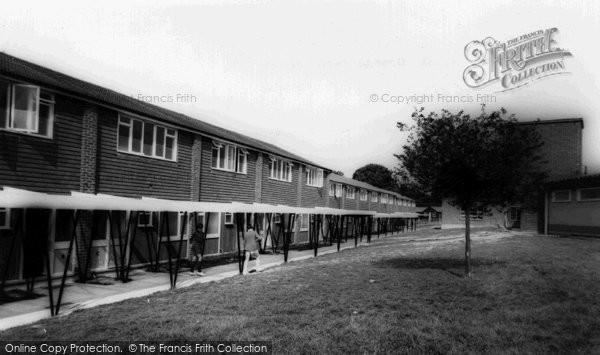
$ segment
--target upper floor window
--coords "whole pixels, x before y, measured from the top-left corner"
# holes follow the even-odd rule
[[[335,187],[335,196],[339,198],[342,196],[343,187],[342,184],[336,184]]]
[[[371,202],[377,202],[378,200],[378,194],[376,192],[372,192],[371,195]]]
[[[355,188],[351,186],[348,186],[347,188],[346,197],[349,199],[355,199]]]
[[[17,132],[45,137],[52,138],[54,117],[54,96],[43,91],[38,86],[19,84],[11,84],[0,80],[0,128]]]
[[[213,141],[212,154],[212,168],[230,171],[246,174],[247,172],[247,160],[248,150],[232,145],[219,142]]]
[[[559,190],[561,191],[556,191],[552,192],[552,202],[570,202],[571,200],[571,191],[569,190]]]
[[[387,204],[388,199],[386,194],[382,194],[381,197],[380,203],[381,202],[383,204]]]
[[[361,190],[360,193],[360,200],[363,201],[367,201],[367,196],[368,194],[366,190]]]
[[[285,161],[281,159],[273,157],[270,157],[270,173],[269,178],[273,179],[291,182],[292,180],[292,168],[293,164],[291,162]]]
[[[586,188],[578,190],[578,196],[580,201],[585,201],[600,200],[600,188]]]
[[[329,195],[330,197],[334,197],[335,195],[335,185],[337,185],[333,183],[329,183]]]
[[[323,171],[322,169],[307,167],[307,185],[312,186],[318,187],[322,187],[323,185]]]
[[[118,151],[168,160],[176,160],[177,150],[177,130],[168,128],[162,126],[129,117],[124,115],[120,115],[118,126]]]

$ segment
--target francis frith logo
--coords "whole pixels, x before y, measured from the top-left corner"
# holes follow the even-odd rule
[[[470,87],[475,88],[490,84],[495,84],[500,86],[498,91],[507,91],[530,84],[536,80],[553,75],[567,74],[564,58],[572,55],[569,51],[559,48],[554,37],[558,31],[555,27],[522,35],[501,43],[490,37],[480,41],[472,41],[465,46],[464,53],[465,57],[471,64],[464,70],[463,77],[464,82]]]

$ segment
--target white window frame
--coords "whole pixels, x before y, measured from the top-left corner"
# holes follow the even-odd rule
[[[245,148],[239,147],[234,145],[213,140],[211,154],[211,169],[233,172],[243,174],[247,174],[248,156],[248,152]],[[225,156],[223,160],[223,167],[219,166],[222,151],[224,152]],[[215,158],[214,152],[218,153]]]
[[[368,199],[368,192],[366,190],[362,189],[361,188],[359,195],[360,193],[360,201],[367,201]]]
[[[233,225],[234,223],[233,213],[229,212],[225,212],[224,217],[224,224],[227,225]]]
[[[5,212],[5,218],[2,220],[0,220],[0,230],[6,230],[10,229],[10,214],[11,210],[9,209],[4,208],[0,208],[0,211]]]
[[[270,161],[269,176],[270,179],[275,180],[288,182],[292,182],[293,164],[289,161],[279,158],[273,156],[269,156]]]
[[[570,202],[571,202],[572,198],[572,195],[571,190],[555,190],[557,191],[552,191],[551,196],[551,202],[555,203]],[[568,198],[566,199],[556,199],[556,193],[560,193],[561,192],[568,192]]]
[[[371,202],[377,203],[378,201],[378,193],[376,192],[371,192]]]
[[[346,193],[346,197],[349,199],[355,199],[355,188],[352,186],[347,186]]]
[[[306,167],[307,176],[306,185],[316,187],[322,187],[323,185],[323,169],[316,168],[310,167]]]
[[[299,231],[303,232],[304,231],[308,231],[310,224],[309,214],[301,214],[300,226]],[[306,226],[303,226],[303,225],[306,220]]]
[[[154,220],[156,216],[154,211],[141,211],[138,213],[137,220],[137,227],[139,228],[143,228],[147,227],[149,228],[154,227]],[[140,218],[143,215],[149,215],[149,224],[141,223]]]
[[[590,188],[583,188],[577,189],[577,200],[580,201],[600,201],[600,198],[582,198],[581,193],[582,191],[587,190],[600,190],[600,187],[592,187]]]
[[[380,203],[383,204],[387,204],[388,200],[388,198],[387,194],[381,194]]]
[[[342,197],[343,191],[343,185],[341,184],[336,184],[335,189],[335,197],[340,198]]]
[[[24,84],[11,83],[0,79],[0,85],[7,85],[6,111],[0,113],[1,114],[5,115],[5,126],[0,127],[0,130],[4,130],[17,133],[30,135],[43,138],[52,139],[53,137],[53,130],[55,117],[54,113],[55,99],[53,94],[50,94],[42,90],[39,86]],[[15,91],[17,87],[35,89],[35,110],[28,111],[30,115],[31,127],[27,128],[18,128],[14,127],[15,108]],[[45,134],[39,133],[40,121],[40,107],[43,105],[48,106],[49,117],[47,124],[47,131]]]
[[[331,197],[335,197],[335,185],[337,184],[330,182],[329,185],[329,196]]]
[[[152,121],[141,119],[128,114],[119,113],[117,128],[117,151],[123,153],[169,161],[177,161],[178,149],[178,130],[170,127],[158,124]],[[153,131],[153,139],[151,151],[151,154],[145,154],[144,151],[145,127],[146,124],[151,124],[154,126]],[[133,130],[134,122],[142,123],[141,133],[140,148],[139,152],[133,151]],[[121,126],[128,127],[129,134],[128,137],[128,146],[126,150],[120,148],[119,143]],[[163,145],[163,156],[157,154],[157,131],[160,127],[164,130]],[[172,158],[166,158],[167,146],[167,142],[168,138],[173,139]],[[128,119],[130,122],[126,122],[122,119]]]
[[[275,213],[273,219],[273,223],[276,224],[280,224],[281,222],[281,215],[277,213]]]

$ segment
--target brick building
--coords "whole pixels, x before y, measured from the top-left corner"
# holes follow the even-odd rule
[[[581,175],[582,169],[582,141],[583,119],[579,118],[561,119],[518,123],[522,126],[533,126],[539,133],[544,144],[541,149],[542,160],[546,161],[545,168],[548,174],[548,180],[552,180],[576,177]],[[541,198],[537,210],[527,210],[518,204],[511,206],[505,214],[492,207],[487,210],[481,209],[471,211],[471,227],[498,226],[505,226],[511,228],[536,231],[543,233],[544,225],[544,202]],[[464,228],[464,212],[448,203],[447,198],[442,201],[442,228]]]

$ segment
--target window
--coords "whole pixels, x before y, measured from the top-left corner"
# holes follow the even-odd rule
[[[291,182],[292,180],[292,169],[293,163],[285,161],[281,159],[270,156],[270,172],[269,177],[272,179]]]
[[[386,194],[382,194],[381,197],[380,202],[383,204],[387,204],[387,196]]]
[[[521,211],[520,207],[510,207],[508,212],[509,220],[513,222],[520,221],[521,217]]]
[[[372,192],[371,195],[371,202],[377,202],[378,200],[378,194],[376,192]]]
[[[248,152],[247,150],[236,146],[215,141],[213,141],[212,154],[212,168],[236,172],[246,174],[247,172],[247,158]]]
[[[4,81],[0,81],[0,128],[17,132],[45,137],[52,138],[54,115],[54,96],[43,91],[38,86],[18,84],[11,84]]]
[[[0,230],[3,229],[10,229],[10,210],[5,208],[0,208]]]
[[[367,196],[368,194],[366,190],[360,190],[360,200],[363,201],[367,201]]]
[[[317,187],[322,187],[323,185],[323,171],[324,170],[315,168],[307,167],[307,185]]]
[[[276,224],[280,224],[281,222],[281,215],[277,213],[276,215],[275,213],[274,219],[274,223]]]
[[[333,183],[329,183],[329,195],[330,197],[334,197],[335,195],[335,184]]]
[[[552,202],[570,202],[571,200],[571,191],[569,190],[563,190],[559,191],[556,191],[552,192]]]
[[[151,227],[153,226],[154,218],[154,212],[140,212],[138,215],[138,227]]]
[[[349,199],[355,199],[355,188],[350,186],[347,187],[346,197]]]
[[[303,231],[308,230],[309,226],[309,215],[307,214],[302,214],[301,217],[300,230]]]
[[[394,196],[390,196],[389,201],[388,199],[388,204],[393,205],[395,202],[395,198]]]
[[[484,215],[484,210],[481,208],[475,208],[470,210],[470,220],[482,220]],[[460,215],[460,220],[465,220],[465,214],[464,210],[461,210]]]
[[[578,192],[578,197],[579,201],[587,201],[600,200],[600,187],[596,188],[589,188],[579,189]]]
[[[230,225],[234,224],[233,217],[233,213],[226,212],[224,218],[224,222],[226,225]]]
[[[340,184],[336,184],[335,187],[335,196],[339,198],[343,197],[342,196],[343,186]]]
[[[120,115],[118,126],[118,151],[168,160],[176,161],[177,147],[177,131],[174,129],[167,128],[137,119],[132,118],[125,115]]]

